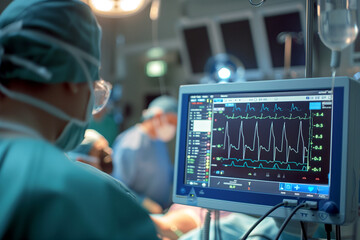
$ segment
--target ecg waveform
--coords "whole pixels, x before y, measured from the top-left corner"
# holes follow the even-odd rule
[[[257,121],[255,125],[253,137],[251,143],[245,143],[244,128],[244,123],[242,120],[239,128],[237,145],[235,145],[230,142],[229,123],[226,122],[223,145],[223,149],[227,151],[227,158],[221,160],[235,160],[231,156],[232,149],[240,152],[240,156],[237,162],[244,161],[242,167],[250,167],[265,168],[264,164],[268,165],[272,163],[271,169],[281,169],[286,170],[295,169],[289,166],[295,165],[297,170],[300,166],[301,171],[307,171],[308,160],[309,156],[309,148],[305,142],[303,131],[303,121],[299,122],[296,145],[292,147],[289,143],[285,121],[283,124],[280,141],[276,140],[274,129],[274,124],[272,121],[269,130],[268,139],[265,145],[260,144],[259,127],[259,122]],[[272,158],[270,161],[262,160],[261,153],[266,152],[268,153],[272,151]],[[301,156],[301,162],[290,161],[290,155],[292,152]],[[254,160],[247,158],[247,152],[255,152],[258,158]],[[279,161],[278,153],[285,153],[285,158],[283,161]],[[233,162],[227,166],[241,166],[232,161]],[[285,165],[284,169],[279,166]],[[277,141],[281,143],[276,145]],[[257,166],[253,165],[258,162]],[[292,136],[293,140],[294,136]]]
[[[231,101],[215,103],[212,122],[211,161],[211,175],[223,178],[246,178],[273,181],[285,180],[291,182],[302,182],[327,183],[329,170],[331,126],[331,109],[328,104],[319,101],[314,103],[310,101],[276,101],[270,102],[266,99],[258,99],[257,101],[232,103]]]

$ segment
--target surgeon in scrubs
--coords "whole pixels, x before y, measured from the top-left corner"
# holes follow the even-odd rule
[[[176,130],[177,118],[177,101],[172,97],[166,95],[155,98],[144,111],[142,117],[143,121],[126,130],[117,137],[113,145],[113,171],[112,175],[124,183],[137,194],[143,206],[153,213],[158,213],[170,206],[171,202],[171,190],[173,174],[173,166],[170,159],[167,147],[167,142],[174,138]]]
[[[81,141],[92,113],[100,110],[105,103],[109,90],[106,83],[99,81],[99,62],[100,30],[96,20],[87,5],[78,0],[14,0],[0,16],[0,224],[0,239],[136,239],[147,240],[158,239],[155,225],[146,212],[137,202],[127,188],[111,177],[88,165],[69,160],[64,153],[76,147]]]

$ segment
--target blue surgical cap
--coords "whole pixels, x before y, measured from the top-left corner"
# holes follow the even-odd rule
[[[87,80],[80,66],[71,54],[57,44],[38,37],[32,36],[21,31],[15,32],[1,36],[1,31],[10,25],[17,22],[22,22],[22,29],[36,31],[50,36],[75,47],[90,55],[95,59],[100,60],[100,48],[101,30],[89,6],[82,2],[77,0],[15,0],[10,4],[0,16],[0,79],[20,79],[39,82],[53,83],[70,82],[84,82]],[[1,50],[8,55],[13,55],[31,61],[37,65],[46,67],[52,74],[52,78],[48,80],[43,79],[33,72],[25,68],[17,66],[9,61],[1,58]],[[99,67],[84,60],[94,81],[99,79]]]
[[[162,113],[172,113],[177,114],[177,110],[178,108],[176,99],[170,96],[161,96],[156,98],[155,98],[149,105],[147,110],[144,112],[143,116],[143,120],[149,119],[151,118],[159,112],[160,109]]]

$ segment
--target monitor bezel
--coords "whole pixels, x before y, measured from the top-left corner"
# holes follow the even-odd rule
[[[314,90],[328,89],[331,88],[331,79],[329,78],[287,80],[267,81],[213,85],[200,85],[184,86],[180,88],[179,101],[179,113],[177,135],[175,174],[173,198],[174,202],[183,204],[230,211],[256,214],[260,215],[264,213],[264,209],[268,209],[287,198],[300,201],[316,201],[320,209],[325,203],[330,201],[335,203],[339,207],[340,217],[337,215],[335,221],[331,216],[327,221],[331,222],[344,222],[345,200],[346,189],[339,187],[346,182],[347,160],[347,146],[348,136],[347,129],[349,109],[349,79],[345,77],[337,77],[335,83],[335,93],[333,126],[333,134],[332,144],[341,148],[332,148],[332,159],[339,158],[343,161],[331,161],[331,168],[340,169],[340,171],[332,172],[330,182],[331,188],[328,200],[318,199],[313,199],[302,197],[294,197],[242,192],[235,194],[241,200],[238,202],[229,200],[227,194],[223,195],[225,190],[213,189],[206,189],[199,187],[192,187],[184,184],[184,170],[179,169],[179,162],[184,164],[185,152],[179,150],[183,148],[186,141],[186,131],[187,117],[183,117],[187,115],[186,96],[193,94],[197,94],[229,92],[245,93],[250,92],[268,92]],[[196,199],[189,199],[187,194],[191,191],[195,191],[196,195]],[[282,210],[273,216],[284,217],[287,210]],[[321,217],[316,215],[311,218],[314,221],[326,221],[319,219]],[[344,93],[339,95],[339,89]],[[342,127],[335,127],[339,125]]]

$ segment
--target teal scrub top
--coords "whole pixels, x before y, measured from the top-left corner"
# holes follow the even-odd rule
[[[0,138],[0,239],[59,239],[63,240],[70,239],[124,239],[129,240],[136,239],[147,240],[158,239],[155,227],[144,209],[140,206],[129,191],[120,182],[90,166],[69,160],[64,153],[46,141],[27,138]]]

